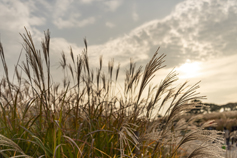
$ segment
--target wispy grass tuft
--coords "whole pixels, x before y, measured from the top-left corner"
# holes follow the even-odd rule
[[[75,55],[71,47],[68,54],[71,60],[67,60],[66,53],[62,53],[59,66],[63,74],[62,85],[55,83],[51,75],[50,48],[50,31],[45,31],[45,37],[41,43],[42,49],[40,50],[35,47],[31,34],[26,29],[26,33],[21,35],[24,41],[23,46],[25,54],[25,59],[21,64],[17,64],[15,68],[15,74],[18,82],[10,81],[2,44],[0,42],[0,54],[5,74],[0,83],[0,156],[7,157],[13,156],[18,157],[68,157],[72,158],[77,157],[109,157],[113,158],[120,157],[165,157],[170,158],[185,157],[194,157],[206,155],[217,157],[221,157],[222,151],[217,143],[212,145],[213,141],[220,142],[219,138],[220,136],[217,131],[209,131],[209,134],[203,130],[205,125],[198,127],[193,124],[193,119],[186,120],[181,117],[196,105],[192,100],[205,98],[196,92],[199,83],[189,87],[187,81],[177,88],[174,85],[178,79],[175,71],[173,70],[158,84],[154,85],[150,84],[157,71],[165,67],[165,54],[158,55],[158,49],[143,70],[142,66],[136,67],[136,64],[131,60],[129,67],[126,71],[124,83],[124,87],[119,81],[120,66],[119,63],[116,69],[114,60],[109,61],[108,66],[108,71],[103,71],[103,61],[101,56],[99,59],[99,68],[94,68],[90,67],[88,51],[88,42],[84,40],[85,48],[81,54]],[[166,111],[162,113],[164,106]]]

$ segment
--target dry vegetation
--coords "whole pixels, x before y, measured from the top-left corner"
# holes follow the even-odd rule
[[[87,43],[85,39],[85,48],[81,55],[75,55],[72,49],[70,52],[70,61],[66,60],[65,54],[62,54],[62,58],[60,64],[64,77],[62,86],[54,82],[50,72],[50,36],[49,31],[45,32],[45,37],[42,43],[42,50],[36,49],[33,42],[30,32],[26,30],[26,34],[22,35],[26,59],[21,64],[17,63],[15,71],[16,80],[10,81],[7,65],[5,60],[3,47],[0,43],[0,54],[5,75],[0,82],[0,128],[0,154],[3,158],[12,156],[19,157],[68,157],[72,158],[77,157],[109,157],[113,158],[122,157],[165,157],[169,158],[190,157],[220,157],[223,152],[219,146],[220,140],[216,140],[219,136],[217,131],[211,131],[207,135],[203,129],[208,123],[200,127],[193,126],[193,122],[196,118],[191,118],[187,121],[179,118],[196,105],[191,100],[204,98],[196,92],[198,85],[188,86],[187,82],[177,87],[172,86],[177,80],[176,73],[173,71],[168,74],[166,78],[159,83],[153,86],[149,84],[157,71],[163,67],[165,55],[159,55],[157,51],[143,70],[142,67],[137,67],[131,62],[126,74],[123,87],[118,82],[120,67],[114,68],[114,63],[109,61],[108,68],[108,72],[103,72],[101,57],[99,67],[93,71],[88,60],[87,47]],[[158,117],[163,106],[169,107],[163,117]],[[214,139],[217,143],[213,144]]]

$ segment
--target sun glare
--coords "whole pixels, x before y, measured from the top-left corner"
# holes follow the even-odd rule
[[[186,63],[185,63],[178,68],[177,67],[177,71],[179,74],[180,78],[190,78],[197,77],[200,73],[199,74],[200,68],[200,62],[192,62],[189,60],[187,60]]]

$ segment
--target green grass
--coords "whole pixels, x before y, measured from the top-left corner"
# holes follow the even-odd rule
[[[191,119],[187,121],[179,118],[196,105],[192,100],[204,98],[195,91],[199,88],[198,83],[192,86],[188,86],[187,81],[179,86],[175,87],[174,85],[178,79],[175,71],[170,72],[160,83],[152,86],[150,83],[157,72],[164,67],[164,54],[158,55],[158,49],[143,70],[142,67],[136,67],[135,63],[131,62],[126,72],[125,78],[123,87],[118,81],[120,70],[120,66],[114,67],[113,61],[108,62],[108,72],[103,71],[102,58],[99,59],[100,63],[98,68],[91,68],[88,58],[87,43],[85,39],[85,48],[80,55],[75,56],[73,50],[70,50],[70,58],[69,62],[63,52],[60,63],[61,70],[64,75],[62,86],[54,82],[50,72],[51,68],[50,57],[50,36],[49,31],[45,32],[45,37],[43,41],[41,50],[36,49],[30,33],[26,29],[26,34],[22,34],[26,59],[15,67],[16,80],[10,81],[2,44],[0,44],[0,54],[2,61],[5,74],[0,83],[0,104],[1,108],[0,113],[0,156],[5,157],[15,156],[24,157],[66,157],[70,158],[85,157],[109,157],[113,158],[124,157],[159,157],[176,158],[184,156],[191,157],[207,155],[217,157],[221,152],[221,147],[216,148],[210,141],[217,139],[218,135],[217,131],[211,131],[210,135],[203,134],[203,130],[206,124],[201,127],[195,127],[192,123],[195,119]],[[167,111],[163,114],[161,112],[162,107],[168,107]],[[190,150],[190,145],[193,141],[195,146]],[[194,141],[199,141],[203,143],[199,145]]]

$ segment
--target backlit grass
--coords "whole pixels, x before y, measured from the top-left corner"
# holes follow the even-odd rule
[[[196,119],[192,118],[187,121],[179,118],[196,105],[191,101],[195,99],[200,99],[204,98],[195,91],[199,88],[198,83],[189,87],[187,82],[177,87],[174,86],[177,80],[177,74],[173,71],[169,73],[162,81],[150,83],[157,72],[164,67],[165,54],[158,55],[158,50],[146,65],[144,69],[136,66],[132,61],[127,69],[123,85],[118,82],[120,71],[120,66],[115,66],[111,60],[108,64],[108,71],[103,71],[103,65],[102,58],[99,59],[100,63],[99,68],[91,68],[88,58],[87,43],[85,39],[85,48],[81,54],[76,56],[72,50],[70,50],[70,59],[68,62],[64,53],[61,55],[59,73],[64,74],[62,85],[54,82],[51,74],[50,51],[50,36],[49,31],[45,32],[45,37],[43,41],[41,50],[35,48],[30,32],[26,30],[26,34],[22,34],[25,58],[22,63],[17,63],[14,75],[16,76],[14,81],[10,81],[7,65],[2,44],[0,44],[0,54],[5,75],[0,82],[0,104],[1,108],[0,113],[0,154],[4,157],[16,156],[23,157],[66,157],[70,158],[83,157],[109,157],[113,158],[124,157],[165,157],[170,158],[206,156],[215,157],[219,157],[222,151],[218,145],[211,142],[219,137],[217,131],[212,131],[207,136],[203,129],[208,123],[198,128],[191,123]],[[166,113],[161,113],[162,107],[168,107]]]

